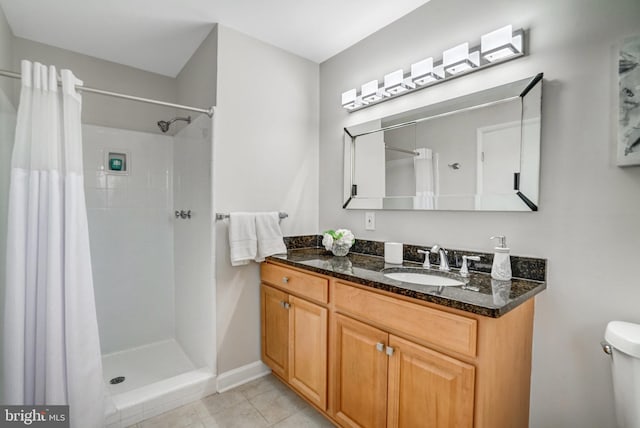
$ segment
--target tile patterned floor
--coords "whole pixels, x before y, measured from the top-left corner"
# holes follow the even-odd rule
[[[331,423],[272,375],[268,375],[221,394],[215,394],[198,401],[136,424],[129,428],[260,428],[264,427],[283,428],[315,428],[334,427]]]

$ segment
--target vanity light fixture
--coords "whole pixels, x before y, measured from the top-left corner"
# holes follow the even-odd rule
[[[465,42],[443,52],[443,63],[446,73],[453,75],[468,71],[473,68],[477,68],[480,64],[480,55],[479,50],[469,51],[469,44]]]
[[[355,88],[342,93],[342,107],[351,112],[400,96],[473,72],[520,57],[525,55],[524,29],[513,31],[512,25],[508,25],[481,36],[480,44],[471,45],[466,42],[444,51],[440,60],[430,57],[415,63],[411,64],[410,71],[406,73],[404,69],[399,69],[384,76],[383,86],[379,87],[378,79],[369,81],[361,86],[360,94]]]
[[[428,58],[411,65],[411,78],[414,83],[421,86],[444,78],[444,69],[442,64],[434,67],[433,58]]]
[[[342,105],[344,109],[351,110],[366,105],[362,101],[360,97],[357,96],[357,91],[355,88],[342,93]]]
[[[483,58],[490,62],[498,61],[522,53],[523,49],[523,37],[521,31],[514,33],[511,24],[486,34],[481,37],[481,52]]]
[[[366,83],[361,86],[361,97],[363,102],[368,103],[375,102],[381,99],[386,94],[384,90],[379,90],[378,81],[377,79]]]
[[[391,96],[407,91],[416,87],[410,78],[404,79],[404,70],[400,69],[395,71],[384,76],[384,90]]]

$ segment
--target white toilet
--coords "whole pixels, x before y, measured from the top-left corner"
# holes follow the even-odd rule
[[[610,353],[612,358],[612,369],[616,415],[619,428],[640,428],[640,325],[621,321],[612,321],[607,325],[603,347],[606,353]]]

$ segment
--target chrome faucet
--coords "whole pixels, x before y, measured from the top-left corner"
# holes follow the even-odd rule
[[[447,255],[447,251],[443,248],[436,244],[431,248],[430,252],[434,254],[439,254],[440,261],[439,262],[439,270],[444,271],[450,271],[449,263],[448,260]]]

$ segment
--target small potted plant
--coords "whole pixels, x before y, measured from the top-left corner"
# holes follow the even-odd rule
[[[355,240],[353,233],[349,230],[345,229],[339,229],[337,230],[328,230],[323,233],[323,239],[322,243],[325,248],[336,256],[346,256],[348,253]]]

